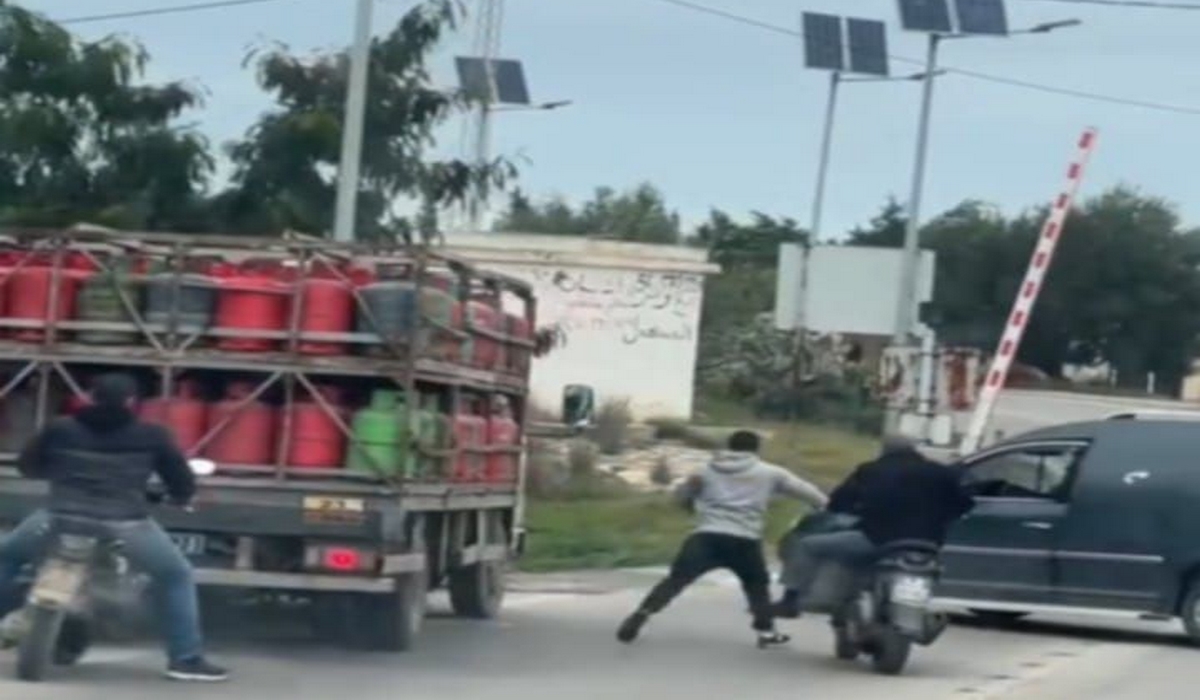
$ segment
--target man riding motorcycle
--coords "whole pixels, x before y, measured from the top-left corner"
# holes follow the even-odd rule
[[[137,394],[137,382],[125,373],[99,376],[91,388],[91,404],[72,417],[57,418],[34,437],[19,455],[18,468],[25,477],[49,481],[50,493],[47,509],[36,512],[0,541],[0,620],[24,604],[15,582],[23,567],[36,561],[50,536],[56,515],[81,517],[103,522],[108,532],[123,545],[122,553],[132,566],[148,574],[166,639],[169,678],[184,681],[223,681],[229,673],[204,659],[197,595],[190,564],[158,524],[149,517],[146,489],[152,474],[159,476],[171,501],[185,506],[193,498],[197,485],[185,457],[165,428],[138,421],[134,411]]]
[[[776,617],[796,618],[824,560],[834,560],[855,568],[869,563],[882,546],[905,539],[942,543],[951,524],[968,512],[975,503],[952,470],[921,455],[912,442],[901,438],[888,438],[879,457],[858,467],[830,496],[827,511],[858,519],[853,528],[818,534],[789,533],[781,544],[785,593],[775,606]]]

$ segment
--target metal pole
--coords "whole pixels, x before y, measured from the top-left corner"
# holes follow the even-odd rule
[[[920,262],[919,232],[920,228],[920,211],[925,175],[934,84],[937,68],[937,53],[941,36],[932,33],[929,37],[928,51],[923,84],[923,95],[919,121],[915,159],[904,244],[904,256],[898,298],[896,325],[893,341],[896,346],[908,346],[915,326],[914,309],[916,305],[918,273]]]
[[[354,238],[359,177],[363,136],[371,40],[371,17],[374,0],[358,0],[356,15],[354,43],[350,53],[350,67],[346,98],[338,181],[334,234],[334,240],[341,242],[352,242]]]
[[[490,61],[488,61],[488,76],[491,87],[487,101],[480,106],[477,129],[476,144],[476,164],[479,169],[481,178],[484,170],[489,164],[491,147],[491,131],[492,105],[495,100],[495,84]],[[486,198],[483,189],[484,185],[481,181],[477,185],[471,201],[470,220],[471,231],[477,233],[482,230],[486,203]]]
[[[816,188],[812,211],[812,217],[809,234],[809,244],[817,241],[820,235],[827,175],[829,166],[838,93],[841,76],[839,71],[833,71],[830,75],[830,82],[823,137],[819,160]]]
[[[814,197],[808,239],[802,243],[802,254],[800,274],[800,306],[795,330],[793,336],[794,370],[797,387],[807,369],[807,337],[805,308],[807,303],[810,252],[812,245],[818,242],[821,231],[823,208],[837,104],[838,90],[841,80],[840,72],[834,70],[830,75],[830,82]]]

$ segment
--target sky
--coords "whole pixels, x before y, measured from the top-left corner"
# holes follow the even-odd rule
[[[523,159],[520,186],[533,197],[561,196],[581,202],[599,185],[623,189],[645,181],[655,184],[690,226],[703,220],[713,207],[740,217],[756,211],[810,221],[828,76],[804,67],[800,39],[658,0],[506,0],[501,55],[523,60],[534,101],[573,100],[572,106],[552,112],[509,112],[496,115],[495,151]],[[1200,193],[1196,186],[1200,120],[1200,11],[1101,6],[1060,0],[1007,0],[1012,28],[1073,17],[1084,25],[1048,34],[945,42],[942,65],[1033,83],[1191,109],[1190,114],[1082,99],[950,74],[937,79],[923,217],[928,218],[967,198],[985,200],[1011,215],[1055,197],[1078,135],[1088,125],[1099,128],[1098,148],[1083,187],[1083,197],[1123,183],[1174,202],[1186,224],[1200,225]],[[204,86],[207,106],[192,117],[216,144],[236,138],[271,104],[242,63],[247,48],[278,40],[299,51],[344,46],[352,37],[354,0],[277,0],[257,5],[70,25],[89,39],[117,32],[140,40],[152,54],[149,79],[187,79]],[[839,106],[821,237],[837,237],[875,215],[889,196],[906,201],[913,167],[920,84],[901,82],[845,85]],[[796,31],[804,10],[887,20],[891,54],[908,58],[923,57],[924,37],[900,30],[896,0],[692,0],[703,5]],[[193,0],[16,0],[55,19],[184,4]],[[453,56],[470,51],[470,28],[438,52],[433,69],[438,83],[454,86]],[[382,34],[393,25],[414,0],[376,0],[375,29]],[[461,126],[452,123],[443,129],[440,151],[458,155]],[[918,67],[894,62],[893,73],[905,75]]]

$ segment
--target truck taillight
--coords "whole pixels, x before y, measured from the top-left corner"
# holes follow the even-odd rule
[[[323,555],[324,563],[327,568],[339,571],[354,571],[360,569],[363,558],[359,552],[353,549],[336,548],[332,548],[324,551]]]
[[[336,545],[311,545],[306,548],[306,568],[310,570],[322,570],[343,573],[370,572],[376,570],[378,566],[378,557],[375,552],[350,546]]]

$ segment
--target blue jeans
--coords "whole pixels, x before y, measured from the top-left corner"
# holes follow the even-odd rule
[[[190,564],[158,524],[151,519],[141,521],[113,522],[109,524],[111,535],[122,543],[124,555],[131,566],[147,574],[151,580],[151,591],[164,632],[168,657],[172,662],[201,657],[203,652],[198,601]],[[0,540],[0,618],[24,604],[16,585],[16,580],[22,569],[41,554],[51,531],[51,517],[46,511],[38,511],[26,519],[11,533]]]
[[[786,589],[798,592],[801,598],[807,595],[815,580],[822,562],[831,560],[852,567],[857,566],[869,561],[877,549],[860,530],[848,530],[836,532],[808,535],[792,532],[783,545],[783,572],[782,581]]]

